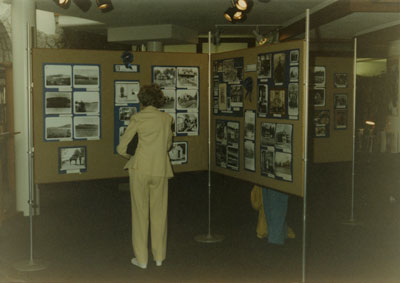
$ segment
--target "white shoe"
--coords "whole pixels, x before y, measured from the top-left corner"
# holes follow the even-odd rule
[[[162,266],[162,261],[156,261],[156,266],[158,267]]]
[[[147,264],[140,264],[137,260],[136,258],[132,258],[131,261],[132,264],[140,268],[145,269],[147,268]]]

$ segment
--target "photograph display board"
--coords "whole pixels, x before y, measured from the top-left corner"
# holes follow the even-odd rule
[[[208,170],[208,146],[207,139],[208,111],[207,80],[199,80],[208,77],[208,58],[207,54],[140,52],[135,52],[132,69],[126,68],[121,59],[121,51],[97,50],[47,49],[33,49],[33,70],[34,94],[33,99],[34,119],[33,123],[34,131],[35,156],[34,161],[35,170],[34,181],[39,184],[44,183],[63,182],[126,177],[129,173],[123,169],[127,160],[115,153],[115,149],[131,115],[140,111],[137,95],[139,87],[153,83],[153,66],[174,66],[175,74],[173,88],[168,79],[160,78],[165,95],[173,100],[173,108],[168,108],[172,104],[170,99],[162,110],[173,115],[176,122],[186,118],[183,114],[188,114],[189,121],[185,121],[186,125],[196,118],[196,130],[187,129],[173,137],[175,148],[169,153],[173,160],[173,169],[175,173],[191,171]],[[181,104],[174,105],[179,100]],[[98,129],[97,134],[93,128]]]
[[[212,165],[212,171],[248,181],[269,188],[296,195],[303,196],[304,178],[304,150],[305,146],[303,125],[304,117],[304,80],[305,66],[304,59],[305,42],[301,40],[257,47],[249,49],[226,52],[212,55],[213,66],[213,85],[211,91],[211,102],[212,112],[211,133],[215,135],[211,147]],[[242,86],[246,86],[245,94],[242,98],[243,103],[241,109],[242,113],[227,112],[228,107],[232,105],[229,95],[230,80],[224,80],[223,72],[224,64],[232,67],[238,66],[239,58],[244,63],[240,64],[242,72],[240,76],[242,80]],[[240,138],[237,149],[228,142],[228,128],[229,122],[239,128]],[[238,155],[239,162],[235,162]]]
[[[101,121],[101,112],[100,103],[101,99],[100,90],[100,66],[90,64],[65,64],[43,63],[43,89],[44,141],[68,141],[82,139],[100,139]]]

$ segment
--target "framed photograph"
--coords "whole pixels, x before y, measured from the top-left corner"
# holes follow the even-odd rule
[[[176,124],[177,128],[177,134],[198,135],[198,122],[199,124],[198,117],[198,113],[177,113],[177,120]]]
[[[155,66],[154,65],[152,74],[153,78],[153,83],[158,84],[160,87],[165,88],[175,88],[176,86],[176,75],[177,77],[176,71],[176,67],[169,67]]]
[[[260,117],[266,117],[268,113],[268,85],[266,84],[262,84],[258,85],[258,99],[257,103],[258,115]]]
[[[53,114],[63,115],[64,114],[72,114],[72,93],[70,92],[45,92],[45,113],[46,115]]]
[[[290,53],[290,65],[298,65],[299,63],[299,50],[291,50]]]
[[[255,170],[255,141],[251,140],[245,140],[244,143],[244,164],[245,170],[255,172],[256,168]]]
[[[288,114],[290,119],[298,119],[299,113],[299,92],[298,83],[289,83],[288,88]]]
[[[170,149],[169,154],[170,160],[172,165],[179,165],[187,163],[188,159],[188,142],[173,142],[171,150]]]
[[[115,105],[116,104],[117,104],[139,103],[138,94],[140,89],[140,85],[139,81],[114,81]]]
[[[164,105],[159,108],[160,110],[171,111],[176,111],[176,90],[174,89],[163,89],[162,91],[164,95],[165,102]]]
[[[335,94],[334,97],[334,108],[337,109],[347,109],[347,95],[345,94]]]
[[[270,97],[269,108],[269,115],[275,117],[282,117],[286,115],[286,100],[285,89],[271,89],[270,92],[269,99]]]
[[[132,115],[136,114],[137,112],[137,108],[134,106],[122,106],[124,107],[119,107],[119,120],[121,121],[125,121],[129,122]]]
[[[261,124],[261,145],[262,147],[275,146],[276,142],[275,138],[276,128],[276,124],[274,123],[267,122]]]
[[[100,120],[99,116],[75,116],[74,119],[74,138],[77,139],[100,139]]]
[[[86,146],[77,146],[75,147],[59,147],[58,153],[59,165],[59,173],[62,174],[80,173],[86,171],[87,171],[87,155]]]
[[[239,148],[237,147],[233,147],[227,146],[227,168],[237,171],[239,171]]]
[[[262,148],[261,151],[260,166],[261,170],[261,174],[268,177],[275,178],[275,152],[274,148]]]
[[[94,92],[89,91],[85,92],[74,92],[73,94],[74,108],[74,114],[99,115],[100,111],[100,96],[99,92]]]
[[[239,149],[240,133],[240,126],[239,122],[228,121],[226,125],[227,131],[227,142],[228,146]]]
[[[222,120],[216,120],[216,143],[227,145],[227,133],[226,122]]]
[[[274,68],[273,78],[275,86],[280,86],[284,84],[286,71],[285,68],[286,63],[285,65],[286,54],[284,53],[275,53],[273,57],[273,70]]]
[[[185,88],[198,89],[199,87],[199,68],[197,67],[177,67],[177,87],[180,88]]]
[[[334,87],[337,88],[347,88],[348,86],[348,74],[346,73],[335,73],[334,76]]]
[[[223,82],[231,83],[239,83],[240,81],[241,71],[243,70],[238,70],[235,65],[235,60],[233,59],[225,59],[227,60],[223,60]]]
[[[58,117],[46,117],[45,120],[45,140],[49,141],[64,140],[72,140],[72,116],[62,116]]]
[[[281,151],[291,153],[292,151],[292,145],[293,125],[291,124],[283,124],[280,123],[276,124],[275,138],[276,144],[275,143],[275,148],[280,150]]]
[[[325,106],[325,88],[310,88],[309,90],[309,94],[313,100],[313,103],[315,107],[320,107]]]
[[[335,129],[347,129],[348,111],[343,109],[335,109],[334,115],[335,123],[334,125]]]
[[[299,79],[299,75],[298,70],[299,72],[298,66],[291,66],[290,69],[289,74],[289,78],[290,82],[297,82]]]
[[[45,64],[44,67],[44,76],[45,88],[72,88],[72,66],[70,65],[63,65]]]
[[[177,99],[177,105],[176,109],[179,110],[185,110],[198,112],[199,103],[199,99],[198,90],[192,89],[179,89],[176,91]]]
[[[320,87],[318,88],[325,87],[326,83],[326,70],[325,66],[314,66],[310,68],[311,72],[310,77],[310,85],[314,85],[316,87]]]
[[[244,139],[246,140],[250,140],[255,141],[256,121],[256,114],[254,110],[246,110],[244,114]]]
[[[257,70],[258,78],[271,78],[272,68],[272,59],[271,54],[259,54],[257,57]]]
[[[218,106],[220,111],[224,111],[228,109],[227,94],[227,84],[225,83],[220,83],[219,86],[219,93]]]
[[[321,110],[317,111],[314,111],[314,136],[317,137],[329,137],[330,117],[330,115],[329,110]]]
[[[284,180],[288,181],[292,181],[293,180],[292,171],[292,154],[288,153],[280,152],[279,151],[275,153],[274,167],[276,176],[281,178]]]
[[[74,88],[94,88],[99,89],[100,85],[100,67],[97,65],[73,65],[73,76],[74,80],[73,82]]]
[[[233,107],[243,107],[243,89],[242,85],[229,85],[230,106]]]

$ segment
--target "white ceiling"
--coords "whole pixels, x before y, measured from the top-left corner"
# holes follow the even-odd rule
[[[62,15],[70,16],[92,20],[101,23],[97,27],[99,31],[106,33],[108,29],[118,30],[117,27],[135,27],[135,30],[143,28],[154,25],[173,25],[191,30],[199,36],[205,35],[210,31],[214,31],[216,25],[222,25],[223,35],[246,35],[251,36],[251,31],[255,29],[255,25],[260,25],[259,30],[264,33],[277,28],[273,26],[284,27],[305,17],[305,10],[309,8],[311,14],[339,0],[248,0],[252,6],[247,15],[247,19],[244,23],[230,24],[223,17],[224,11],[231,6],[231,0],[113,0],[114,10],[107,13],[100,12],[96,5],[96,0],[74,0],[68,9],[63,9],[57,6],[53,0],[35,0],[37,4],[37,9],[53,12]],[[318,29],[319,38],[326,39],[351,39],[355,36],[381,27],[386,27],[400,24],[400,13],[354,13],[321,26]],[[91,1],[91,7],[87,12],[83,12],[74,1]],[[93,30],[93,26],[83,25],[80,28]],[[134,34],[127,37],[126,42],[133,41]],[[358,0],[363,1],[378,2],[383,0]]]

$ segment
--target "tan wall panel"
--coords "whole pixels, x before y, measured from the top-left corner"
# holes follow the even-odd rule
[[[127,172],[122,170],[126,160],[114,153],[114,80],[139,80],[141,85],[151,83],[151,69],[153,65],[182,66],[198,66],[200,73],[200,123],[199,136],[174,137],[174,141],[188,141],[188,163],[183,165],[174,165],[174,172],[208,170],[208,148],[207,144],[208,136],[208,56],[204,54],[141,52],[134,52],[134,64],[140,65],[140,73],[121,73],[113,72],[113,64],[122,64],[121,57],[122,51],[73,50],[49,49],[33,49],[33,76],[34,86],[33,97],[34,107],[35,183],[45,183],[88,180],[95,179],[121,177],[127,176]],[[99,64],[101,68],[101,140],[49,142],[44,140],[43,87],[43,63],[90,64]],[[80,174],[58,174],[58,148],[68,146],[87,146],[87,171]]]
[[[329,129],[330,135],[326,138],[313,138],[312,145],[312,158],[311,160],[316,163],[335,162],[352,161],[353,143],[353,62],[353,58],[337,57],[311,57],[310,62],[310,69],[312,65],[325,66],[326,70],[325,103],[325,107],[314,107],[314,110],[329,110],[330,116],[330,122]],[[335,129],[334,102],[334,98],[335,94],[347,94],[347,129]],[[348,81],[347,88],[334,88],[334,73],[348,73]],[[310,115],[312,115],[313,106],[310,105]],[[312,135],[313,131],[312,125],[310,129]]]
[[[213,171],[264,186],[295,195],[303,196],[304,188],[304,164],[303,160],[304,148],[304,132],[303,128],[304,114],[303,110],[304,106],[303,100],[304,94],[304,82],[305,66],[304,59],[305,45],[304,41],[292,41],[294,42],[282,43],[268,46],[264,46],[223,53],[214,54],[211,60],[217,60],[240,57],[243,57],[244,62],[244,66],[257,63],[257,55],[261,53],[275,52],[294,49],[300,49],[299,78],[299,120],[264,118],[256,117],[256,139],[255,143],[256,151],[256,171],[252,172],[244,169],[244,147],[243,143],[244,129],[244,117],[236,117],[217,115],[212,114],[211,121],[211,139],[212,143],[211,152],[211,167]],[[281,181],[261,175],[260,168],[260,142],[261,122],[286,123],[293,124],[293,182]],[[236,171],[216,166],[215,145],[215,127],[217,119],[226,120],[239,121],[240,125],[240,170]],[[257,72],[244,72],[244,79],[250,76],[253,80],[252,102],[247,99],[244,100],[244,110],[256,110],[257,104]]]

